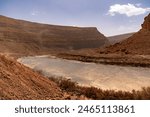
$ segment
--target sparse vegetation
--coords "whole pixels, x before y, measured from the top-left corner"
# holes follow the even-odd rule
[[[117,65],[123,66],[127,66],[140,67],[150,67],[150,61],[149,57],[145,55],[144,59],[142,56],[138,55],[131,55],[127,54],[130,53],[126,50],[121,50],[126,52],[123,55],[119,54],[121,55],[110,54],[106,55],[108,54],[103,54],[95,56],[84,55],[78,54],[63,53],[56,55],[59,57],[65,59],[71,60],[75,60],[85,62],[89,62],[101,64]]]
[[[61,86],[61,89],[67,91],[72,92],[76,91],[77,86],[78,86],[76,82],[71,81],[71,79],[68,79],[61,77],[57,78],[48,78],[53,81],[59,85],[60,88]]]
[[[12,59],[3,55],[0,55],[0,100],[37,100],[42,99],[40,100],[53,99],[64,99],[63,93],[60,89],[56,84],[45,77],[42,76],[27,67],[26,67]]]
[[[150,87],[145,88],[145,87],[140,90],[142,91],[137,91],[133,90],[132,92],[124,91],[105,90],[100,89],[95,87],[86,87],[80,86],[75,82],[74,82],[69,79],[67,79],[62,77],[60,78],[50,78],[50,80],[52,80],[58,84],[61,89],[69,93],[71,93],[81,96],[79,95],[84,95],[86,97],[90,99],[99,100],[149,100],[150,98]]]

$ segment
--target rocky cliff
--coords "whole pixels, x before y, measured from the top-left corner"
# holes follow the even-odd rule
[[[120,43],[118,43],[112,46],[108,47],[105,49],[105,53],[117,53],[132,54],[148,55],[150,55],[150,13],[148,16],[144,18],[144,24],[143,22],[142,26],[141,30],[140,30],[132,36],[127,39],[124,41]]]
[[[150,13],[148,16],[144,18],[144,23],[142,25],[142,30],[145,30],[150,31]]]

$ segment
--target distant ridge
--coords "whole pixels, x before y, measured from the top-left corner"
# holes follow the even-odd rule
[[[45,53],[49,53],[49,51],[58,49],[59,50],[73,50],[87,48],[94,48],[104,46],[108,41],[106,37],[97,30],[97,28],[93,27],[81,27],[83,28],[78,27],[64,26],[53,25],[43,24],[32,22],[25,21],[21,20],[17,20],[12,18],[9,18],[4,16],[0,16],[0,52],[3,53],[3,52],[8,53],[24,53],[29,54],[36,53],[36,54],[44,52]]]
[[[133,35],[135,32],[131,32],[133,33],[129,33],[117,35],[107,37],[111,45],[112,45],[116,43],[123,42],[121,41],[125,40]]]

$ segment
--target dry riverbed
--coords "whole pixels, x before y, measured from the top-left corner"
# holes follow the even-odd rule
[[[46,56],[35,56],[31,57],[27,57],[19,58],[18,61],[23,64],[35,70],[41,71],[47,76],[61,77],[61,76],[72,79],[72,80],[77,82],[81,85],[86,86],[92,86],[103,89],[123,90],[124,91],[132,91],[133,89],[138,90],[142,89],[140,88],[142,87],[146,87],[150,86],[150,68],[137,67],[127,66],[107,65],[102,64],[88,63],[71,60],[67,60],[54,57]]]

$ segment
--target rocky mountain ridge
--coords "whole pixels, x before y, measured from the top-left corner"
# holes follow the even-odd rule
[[[43,53],[47,54],[48,53],[52,50],[61,50],[59,51],[66,50],[73,50],[85,48],[93,48],[100,47],[104,45],[108,42],[107,38],[96,29],[98,28],[92,27],[79,27],[63,26],[53,25],[34,23],[36,22],[31,22],[9,18],[4,16],[0,16],[0,52],[3,53],[3,52],[8,53],[23,53],[30,54],[34,53],[38,54],[39,53]]]

